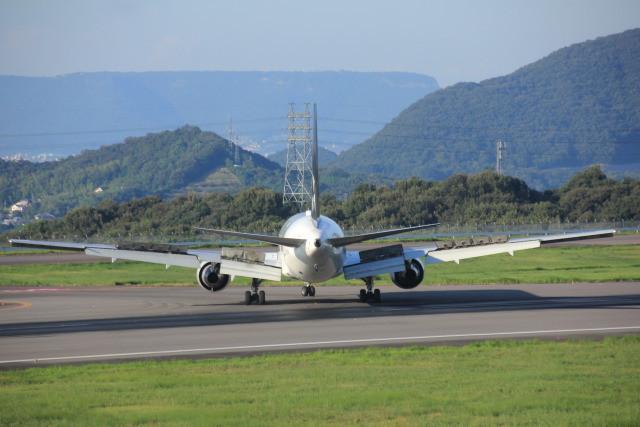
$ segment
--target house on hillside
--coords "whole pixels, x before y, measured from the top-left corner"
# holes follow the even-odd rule
[[[11,206],[11,211],[12,213],[17,212],[23,212],[25,208],[29,207],[31,203],[31,201],[27,199],[24,199]]]

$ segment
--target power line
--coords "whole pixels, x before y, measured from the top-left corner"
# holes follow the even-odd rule
[[[367,136],[371,137],[376,136],[386,138],[409,139],[431,141],[456,142],[470,142],[491,143],[495,140],[488,139],[472,138],[448,138],[435,136],[431,137],[427,136],[390,133],[379,132],[374,134],[370,133],[354,131],[347,131],[331,129],[323,129],[322,132],[333,133],[337,133]],[[536,144],[640,144],[636,141],[554,141],[535,140]]]
[[[519,131],[536,132],[592,132],[596,131],[619,132],[640,132],[640,128],[593,128],[589,129],[575,128],[549,128],[545,129],[522,126],[497,127],[489,126],[480,127],[474,126],[449,126],[431,125],[407,123],[400,123],[390,122],[386,123],[382,122],[337,118],[323,117],[322,121],[329,121],[364,124],[391,127],[395,126],[405,128],[436,129],[454,130],[493,131],[511,131],[515,130]]]

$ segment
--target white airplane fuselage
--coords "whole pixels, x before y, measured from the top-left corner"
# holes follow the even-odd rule
[[[281,230],[279,236],[298,239],[304,239],[306,243],[297,247],[280,246],[282,258],[282,275],[304,281],[308,283],[317,283],[325,281],[342,274],[346,253],[346,247],[335,247],[325,241],[330,238],[343,237],[344,233],[337,223],[327,217],[320,215],[316,220],[312,217],[311,212],[307,211],[293,216],[286,221]]]

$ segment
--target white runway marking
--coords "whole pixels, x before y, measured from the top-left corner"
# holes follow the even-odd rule
[[[379,338],[310,342],[290,343],[221,347],[190,349],[168,350],[90,355],[34,358],[26,359],[0,361],[0,364],[19,363],[28,363],[103,359],[132,357],[142,357],[163,356],[175,354],[211,353],[233,351],[287,348],[314,346],[323,346],[372,343],[371,344],[408,341],[423,341],[437,339],[456,339],[505,336],[521,336],[545,334],[564,333],[609,332],[613,331],[640,330],[640,326],[624,326],[620,327],[595,328],[587,329],[570,329],[527,331],[495,332],[468,334],[461,334],[403,337]]]
[[[0,293],[16,293],[37,292],[51,292],[66,291],[70,291],[73,289],[63,288],[29,288],[27,289],[18,289],[0,290]]]

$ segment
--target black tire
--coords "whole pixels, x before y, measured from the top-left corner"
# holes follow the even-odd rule
[[[258,301],[260,304],[261,305],[265,305],[267,302],[267,297],[264,292],[265,291],[262,291],[258,292]]]
[[[304,297],[308,296],[308,288],[307,286],[303,286],[301,290],[302,297],[303,295]]]
[[[367,294],[365,290],[363,289],[361,289],[359,295],[360,301],[364,303],[367,299]]]
[[[246,291],[245,294],[245,304],[247,305],[251,305],[252,301],[252,296],[251,291]]]
[[[373,293],[373,301],[376,303],[380,303],[381,299],[381,293],[379,289],[375,289]]]
[[[309,286],[308,292],[308,296],[313,297],[315,296],[315,287],[313,286]]]

